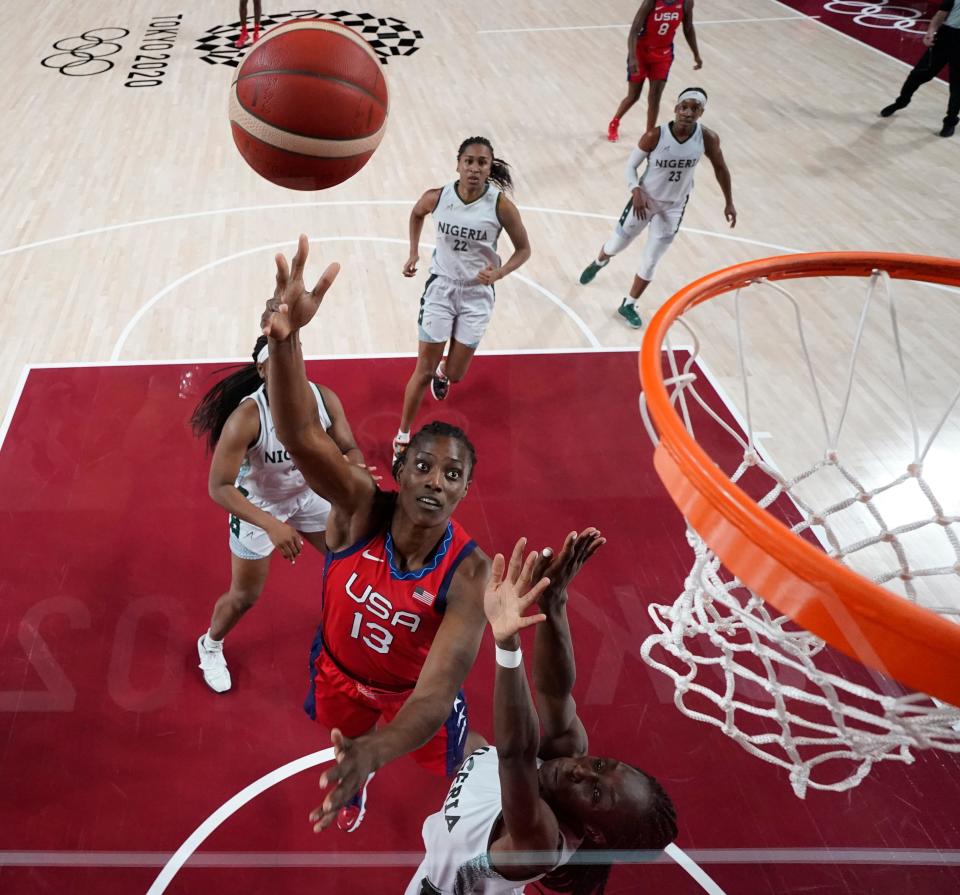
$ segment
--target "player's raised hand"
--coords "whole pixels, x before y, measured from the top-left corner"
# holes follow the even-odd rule
[[[491,577],[484,594],[484,610],[495,640],[499,643],[507,641],[524,628],[544,621],[546,617],[542,613],[525,617],[524,612],[537,600],[542,592],[550,583],[548,579],[542,578],[534,584],[533,573],[538,560],[538,553],[534,550],[524,559],[523,554],[527,539],[521,538],[515,546],[508,567],[503,555],[498,553],[493,560]]]
[[[574,532],[569,532],[559,553],[555,554],[548,548],[543,550],[532,574],[533,580],[546,577],[551,583],[541,592],[538,602],[541,609],[548,610],[556,601],[565,599],[567,587],[589,558],[593,556],[606,541],[596,527],[588,527],[578,534]]]
[[[339,263],[330,264],[312,289],[306,291],[303,276],[310,245],[307,236],[300,234],[297,250],[290,266],[282,253],[276,255],[277,274],[274,295],[268,301],[261,319],[261,327],[264,334],[275,340],[284,340],[310,322],[340,270]]]
[[[373,749],[367,743],[365,737],[350,739],[344,736],[338,728],[331,731],[331,739],[334,749],[336,765],[326,770],[321,776],[319,782],[321,790],[331,786],[324,799],[323,804],[312,811],[308,819],[314,824],[313,830],[318,833],[330,826],[337,817],[340,810],[361,788],[367,781],[368,777],[378,769]]]

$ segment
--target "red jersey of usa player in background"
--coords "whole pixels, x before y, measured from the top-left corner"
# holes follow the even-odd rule
[[[683,0],[657,0],[653,9],[646,19],[637,41],[638,50],[663,52],[672,49],[675,33],[683,18]]]
[[[443,617],[449,586],[459,565],[476,547],[476,543],[455,520],[450,520],[438,546],[424,568],[405,572],[396,568],[388,523],[381,531],[342,551],[328,553],[324,571],[321,634],[324,651],[341,671],[360,683],[376,689],[398,692],[413,689]]]

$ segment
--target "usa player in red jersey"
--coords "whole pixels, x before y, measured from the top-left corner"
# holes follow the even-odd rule
[[[648,108],[646,132],[656,127],[660,101],[674,57],[674,37],[678,26],[682,25],[684,36],[694,56],[694,70],[701,69],[702,63],[698,49],[693,19],[694,0],[644,0],[637,12],[629,31],[627,69],[628,91],[608,126],[608,141],[618,142],[621,117],[640,99],[644,81],[649,80]]]
[[[484,627],[483,595],[491,561],[450,516],[466,494],[476,461],[474,448],[462,431],[446,424],[433,424],[414,434],[407,450],[394,466],[398,492],[382,493],[368,471],[348,462],[321,425],[304,366],[298,331],[313,318],[340,267],[331,264],[312,290],[304,289],[303,272],[308,252],[308,239],[302,235],[290,269],[282,253],[277,256],[277,288],[261,320],[272,360],[268,394],[277,434],[310,487],[331,503],[326,538],[328,553],[323,576],[322,620],[311,655],[312,687],[304,708],[330,729],[338,763],[321,777],[321,786],[333,785],[313,817],[318,831],[336,820],[341,829],[353,831],[363,818],[367,783],[374,772],[392,759],[410,752],[420,764],[436,772],[452,774],[467,750],[467,720],[461,685],[475,659]]]

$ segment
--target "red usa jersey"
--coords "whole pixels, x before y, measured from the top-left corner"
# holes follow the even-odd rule
[[[647,18],[641,30],[637,44],[638,48],[649,49],[666,49],[673,45],[675,33],[683,18],[683,0],[657,0],[653,9]]]
[[[339,668],[351,677],[371,687],[386,690],[413,689],[443,617],[449,586],[460,563],[476,549],[476,543],[457,522],[450,520],[438,547],[424,568],[404,572],[396,568],[389,527],[341,551],[327,553],[323,579],[322,638],[324,650]]]

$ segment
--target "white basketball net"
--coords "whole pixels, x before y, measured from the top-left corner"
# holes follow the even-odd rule
[[[644,641],[641,652],[646,663],[674,679],[676,706],[688,717],[717,726],[756,757],[787,769],[796,796],[803,798],[808,788],[841,791],[858,786],[878,760],[914,761],[911,749],[932,747],[960,753],[960,710],[919,693],[905,693],[899,685],[865,668],[845,677],[843,664],[821,639],[800,628],[737,580],[688,524],[686,535],[695,557],[682,593],[672,605],[650,604],[649,611],[658,632]],[[692,433],[691,412],[697,405],[727,432],[742,450],[742,461],[729,477],[734,482],[763,473],[769,480],[769,492],[757,503],[765,509],[786,495],[803,518],[791,531],[813,531],[831,557],[857,570],[857,557],[878,547],[886,549],[885,567],[867,575],[877,583],[898,587],[903,597],[960,622],[958,608],[941,599],[925,600],[916,586],[925,579],[960,581],[960,517],[945,510],[923,476],[923,461],[960,398],[959,387],[926,441],[921,445],[890,277],[876,270],[869,281],[850,360],[842,408],[835,426],[830,426],[808,347],[800,304],[779,284],[762,279],[750,286],[772,289],[793,305],[802,353],[824,435],[824,453],[808,469],[788,479],[757,449],[745,369],[740,290],[734,295],[745,417],[745,436],[727,424],[698,393],[695,362],[700,346],[695,333],[682,318],[677,322],[693,340],[693,349],[681,368],[670,351],[671,374],[664,379],[672,400]],[[913,463],[883,487],[867,488],[841,460],[837,448],[848,411],[864,326],[879,282],[885,285],[903,395],[913,435]],[[920,530],[947,543],[954,562],[934,567],[914,567],[909,534]],[[911,504],[921,501],[922,515],[906,524],[887,525],[881,497],[899,489],[912,489]],[[846,544],[834,521],[853,504],[860,504],[875,530],[868,536]],[[815,507],[799,493],[801,484],[823,475],[832,476],[843,497]],[[658,440],[641,396],[641,410],[651,438]]]

